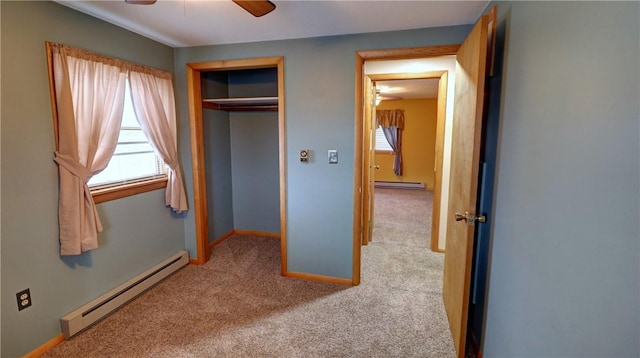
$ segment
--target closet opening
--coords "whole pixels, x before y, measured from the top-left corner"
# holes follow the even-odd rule
[[[247,235],[268,237],[280,240],[281,262],[281,273],[286,272],[286,226],[285,197],[286,189],[284,152],[285,144],[283,70],[283,57],[220,61],[187,64],[187,73],[190,111],[190,125],[194,188],[194,208],[196,224],[196,244],[197,258],[190,260],[195,264],[203,264],[209,260],[211,249],[219,243],[234,235]]]

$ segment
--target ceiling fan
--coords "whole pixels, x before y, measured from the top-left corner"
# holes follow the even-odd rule
[[[256,17],[260,17],[267,14],[275,9],[275,4],[268,0],[231,0],[235,3]],[[125,0],[126,4],[145,5],[150,5],[154,4],[158,0]]]

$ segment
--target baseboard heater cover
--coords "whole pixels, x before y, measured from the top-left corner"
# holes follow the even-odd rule
[[[190,262],[187,251],[182,251],[177,254],[167,259],[137,276],[101,296],[64,316],[61,319],[61,324],[62,332],[66,339],[74,335],[96,323],[123,305],[136,297]]]
[[[380,181],[375,181],[375,187],[382,188],[387,188],[410,189],[423,189],[425,188],[425,184],[421,182],[400,182]]]

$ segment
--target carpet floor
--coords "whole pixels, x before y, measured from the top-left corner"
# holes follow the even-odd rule
[[[280,277],[280,245],[277,239],[236,235],[215,247],[210,261],[199,267],[190,264],[89,329],[61,343],[46,353],[43,357],[454,357],[455,353],[442,300],[442,277],[443,255],[431,252],[429,246],[431,202],[431,192],[418,190],[376,189],[374,240],[362,250],[362,284],[354,287]]]

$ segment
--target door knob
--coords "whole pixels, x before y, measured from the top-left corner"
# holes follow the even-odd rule
[[[467,222],[469,226],[474,226],[476,221],[481,223],[485,223],[486,221],[486,216],[484,215],[474,216],[476,215],[469,213],[467,210],[463,213],[465,214],[455,213],[455,220],[458,221],[465,221]]]
[[[374,169],[376,169],[376,170],[380,169],[380,166],[378,165],[374,165]]]

